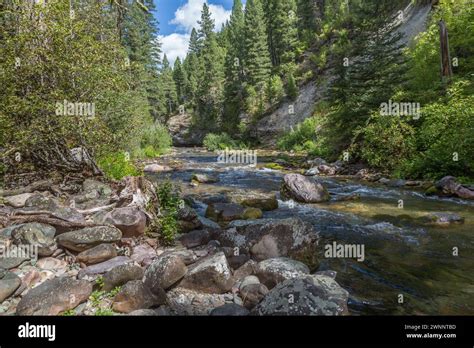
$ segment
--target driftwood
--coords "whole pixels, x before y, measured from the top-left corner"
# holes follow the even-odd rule
[[[9,190],[0,190],[0,196],[13,196],[22,194],[27,193],[31,193],[37,191],[43,191],[50,190],[53,184],[54,183],[50,180],[41,180],[43,181],[38,181],[31,184],[27,186],[21,188]]]

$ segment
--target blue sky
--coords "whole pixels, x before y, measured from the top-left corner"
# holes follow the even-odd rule
[[[160,31],[160,40],[162,44],[162,49],[172,63],[178,57],[184,58],[186,54],[189,39],[189,35],[193,27],[195,27],[199,19],[203,4],[207,2],[210,6],[211,13],[216,23],[216,29],[220,29],[221,25],[229,18],[233,0],[155,0],[155,4],[157,8],[156,17],[160,23],[159,27]]]

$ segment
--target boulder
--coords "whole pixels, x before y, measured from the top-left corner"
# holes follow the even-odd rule
[[[224,305],[216,308],[215,308],[210,312],[210,316],[246,316],[250,313],[246,308],[234,303],[228,303]]]
[[[149,266],[146,270],[143,279],[143,281],[147,287],[151,289],[153,293],[157,289],[168,289],[184,277],[188,270],[184,262],[178,255],[169,254],[167,255],[162,255]]]
[[[289,199],[293,199],[299,202],[306,203],[317,203],[329,201],[330,197],[329,193],[325,187],[314,179],[298,174],[289,174],[285,175],[283,184],[281,189],[281,193],[283,197]]]
[[[35,194],[32,193],[24,193],[19,195],[3,197],[4,200],[6,204],[15,208],[20,208],[24,207],[27,200]]]
[[[140,267],[133,264],[125,264],[114,267],[103,275],[103,290],[108,292],[119,286],[121,286],[132,280],[141,280],[144,274],[144,270]]]
[[[317,167],[317,168],[320,174],[326,175],[328,176],[332,176],[336,174],[336,168],[325,164],[322,164]]]
[[[108,260],[113,258],[117,256],[117,252],[115,247],[111,244],[104,243],[96,246],[90,249],[84,251],[78,254],[76,258],[76,261],[87,265],[91,265],[100,263]]]
[[[307,176],[315,176],[320,174],[318,167],[313,167],[311,168],[306,171],[305,171],[304,175]]]
[[[122,238],[127,238],[138,237],[143,235],[145,231],[147,219],[145,214],[141,210],[136,207],[124,207],[122,208],[116,208],[106,214],[103,219],[103,223],[113,225],[119,229],[122,233]]]
[[[262,261],[266,259],[280,257],[288,257],[305,263],[312,271],[318,267],[317,250],[319,234],[312,229],[312,226],[304,222],[298,218],[290,218],[281,220],[269,219],[242,221],[235,221],[230,224],[228,229],[219,234],[217,238],[223,245],[234,248],[239,248],[240,254],[249,253],[253,259],[257,261]]]
[[[198,183],[217,183],[219,180],[219,178],[217,177],[205,174],[194,174],[191,180]]]
[[[202,223],[198,215],[195,210],[187,206],[185,206],[178,211],[178,219],[179,229],[181,233],[185,233],[201,228],[203,224]]]
[[[63,312],[74,308],[87,300],[92,292],[92,284],[84,280],[75,280],[71,278],[61,277],[45,281],[40,285],[30,290],[19,302],[16,311],[16,315],[57,315]]]
[[[56,242],[54,238],[56,233],[56,229],[51,226],[39,223],[26,223],[15,229],[12,233],[13,243],[17,245],[22,245],[37,246],[39,256],[50,256],[56,251],[57,247]]]
[[[232,302],[232,295],[214,294],[205,293],[180,287],[171,289],[167,294],[167,300],[171,313],[175,315],[198,316],[209,315],[216,308]]]
[[[144,167],[144,172],[147,173],[156,173],[169,172],[173,170],[171,167],[165,165],[153,164],[149,164]]]
[[[240,204],[245,207],[257,208],[263,211],[269,211],[274,210],[278,208],[278,201],[276,195],[273,193],[248,192],[247,192],[243,193],[238,193],[232,194],[231,199],[232,203]]]
[[[468,200],[474,199],[474,191],[469,188],[462,185],[456,182],[456,178],[451,176],[447,176],[435,183],[435,186],[443,195],[454,196],[465,199],[470,199]]]
[[[251,314],[267,316],[271,315],[284,316],[336,316],[348,314],[347,305],[348,293],[337,285],[333,279],[329,277],[325,277],[326,283],[322,284],[308,276],[305,278],[299,278],[289,279],[279,284],[269,292],[257,306],[252,310]]]
[[[225,256],[223,252],[220,252],[203,259],[190,266],[188,272],[180,284],[180,287],[186,288],[207,293],[220,294],[228,292],[232,288],[233,280],[231,271]]]
[[[151,307],[161,305],[166,302],[166,294],[163,290],[158,294],[152,293],[140,280],[128,281],[113,299],[112,309],[117,312],[124,313],[128,313],[142,309],[147,309]]]
[[[147,265],[157,256],[155,249],[148,244],[144,243],[145,244],[140,244],[136,246],[132,249],[131,259],[142,266]]]
[[[110,226],[99,226],[95,227],[91,227],[62,234],[56,237],[58,244],[70,250],[80,252],[86,250],[103,243],[117,243],[122,237],[122,232],[118,228]]]
[[[259,283],[255,284],[249,284],[244,286],[240,288],[240,297],[242,298],[244,307],[248,309],[254,308],[269,292],[268,288],[264,284]]]
[[[244,207],[238,204],[232,203],[215,203],[209,205],[206,211],[206,217],[218,222],[227,222],[242,219],[245,209]]]
[[[257,263],[253,260],[249,260],[235,271],[234,274],[234,279],[236,280],[240,280],[248,276],[255,274]]]
[[[299,278],[309,274],[310,272],[309,268],[304,264],[298,261],[283,257],[279,258],[275,258],[262,261],[257,264],[256,275],[261,282],[271,289],[280,283],[288,279]]]
[[[212,232],[208,230],[197,230],[181,235],[179,238],[179,240],[184,247],[188,248],[192,248],[203,245],[207,244],[212,238]]]
[[[12,295],[19,288],[21,284],[21,280],[16,274],[0,269],[0,303],[1,303]]]
[[[111,195],[112,191],[112,190],[108,184],[96,180],[90,179],[86,179],[83,183],[83,191],[87,193],[88,192],[92,192],[96,191],[100,196],[107,196]]]
[[[105,273],[109,271],[114,267],[128,263],[132,262],[128,257],[122,256],[118,256],[108,260],[104,262],[98,263],[87,267],[78,272],[78,279],[89,278],[94,278],[99,275]]]
[[[52,211],[59,207],[59,205],[57,201],[53,198],[44,194],[36,193],[26,199],[24,206],[27,208],[35,208],[38,210],[47,210]]]

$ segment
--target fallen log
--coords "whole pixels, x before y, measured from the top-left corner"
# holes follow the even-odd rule
[[[46,191],[50,190],[53,184],[54,183],[50,180],[41,180],[43,181],[38,181],[31,184],[27,186],[21,188],[8,190],[0,190],[0,196],[13,196],[22,194],[27,193],[31,193],[37,191]]]

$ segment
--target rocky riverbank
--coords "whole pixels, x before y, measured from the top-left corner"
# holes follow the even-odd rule
[[[0,234],[3,255],[0,259],[0,314],[7,315],[266,315],[286,314],[331,315],[348,314],[347,304],[348,293],[335,282],[335,272],[315,272],[318,265],[316,249],[319,238],[318,233],[298,218],[279,220],[253,219],[257,210],[276,209],[278,203],[272,197],[238,197],[227,206],[210,205],[208,216],[215,221],[200,216],[189,206],[184,205],[179,212],[179,222],[182,232],[172,247],[164,246],[146,230],[152,219],[148,211],[149,204],[157,204],[153,197],[155,186],[144,178],[128,178],[118,183],[109,183],[92,179],[71,183],[32,185],[30,189],[4,191],[0,208],[2,227]]]

